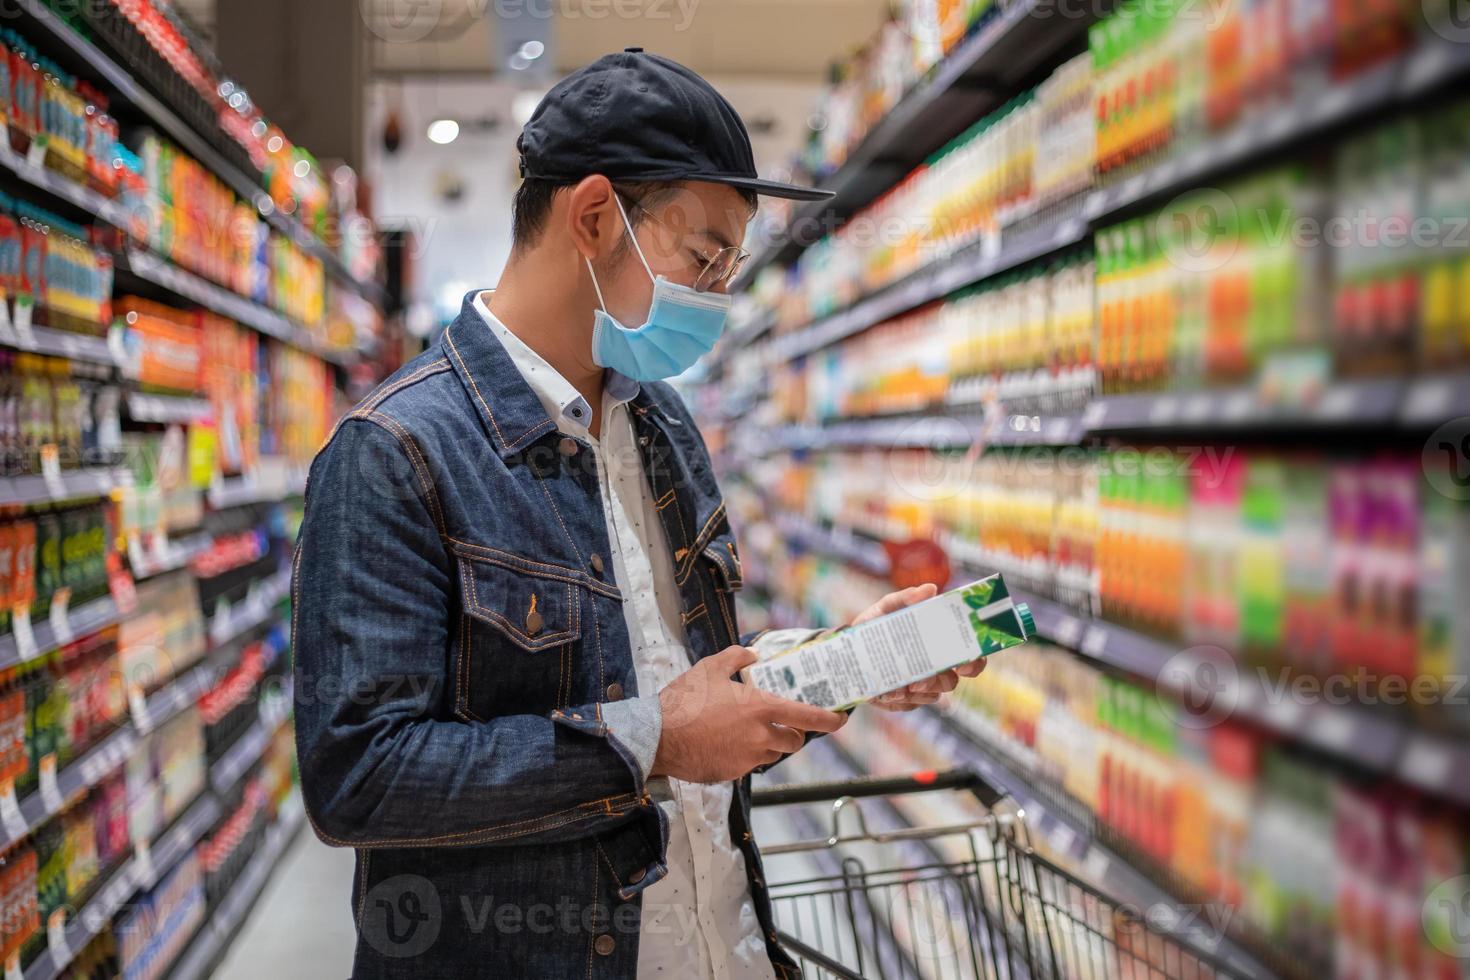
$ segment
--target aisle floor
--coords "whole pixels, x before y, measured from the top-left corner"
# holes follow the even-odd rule
[[[278,980],[345,980],[350,976],[355,937],[351,915],[350,899],[354,852],[347,848],[331,848],[321,842],[308,827],[303,827],[261,896],[218,970],[212,975],[217,980],[258,980],[264,976]]]

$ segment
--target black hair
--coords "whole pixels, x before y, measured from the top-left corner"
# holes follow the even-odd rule
[[[529,178],[522,181],[513,199],[513,249],[523,249],[534,244],[544,230],[556,193],[580,182],[539,178]],[[679,182],[619,182],[615,188],[640,203],[644,208],[652,208],[678,188]],[[753,215],[758,203],[757,195],[752,191],[742,188],[735,188]],[[641,219],[636,208],[629,218],[635,223]],[[620,247],[626,247],[626,238],[620,240]]]

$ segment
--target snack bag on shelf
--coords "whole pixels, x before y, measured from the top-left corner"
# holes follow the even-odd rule
[[[900,687],[995,652],[1026,642],[1036,632],[1027,604],[1013,601],[1001,576],[996,574],[872,621],[791,648],[741,670],[742,680],[764,691],[832,710],[841,710]]]

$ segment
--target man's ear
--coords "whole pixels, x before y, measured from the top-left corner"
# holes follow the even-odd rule
[[[564,220],[567,233],[577,251],[585,258],[596,261],[610,251],[622,231],[612,184],[604,175],[590,175],[567,190]]]

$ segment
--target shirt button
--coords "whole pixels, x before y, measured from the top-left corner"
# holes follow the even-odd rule
[[[604,562],[600,555],[594,553],[591,557],[589,563],[592,569],[596,573],[601,574],[604,569]]]
[[[597,937],[594,943],[594,948],[597,953],[602,956],[608,956],[614,951],[615,945],[615,941],[611,935],[604,934]]]
[[[569,457],[575,455],[578,451],[578,446],[577,441],[569,437],[563,437],[558,444],[558,451],[563,455]]]
[[[606,692],[607,696],[610,701],[618,701],[622,699],[624,694],[623,687],[619,682],[613,682],[608,687]]]

